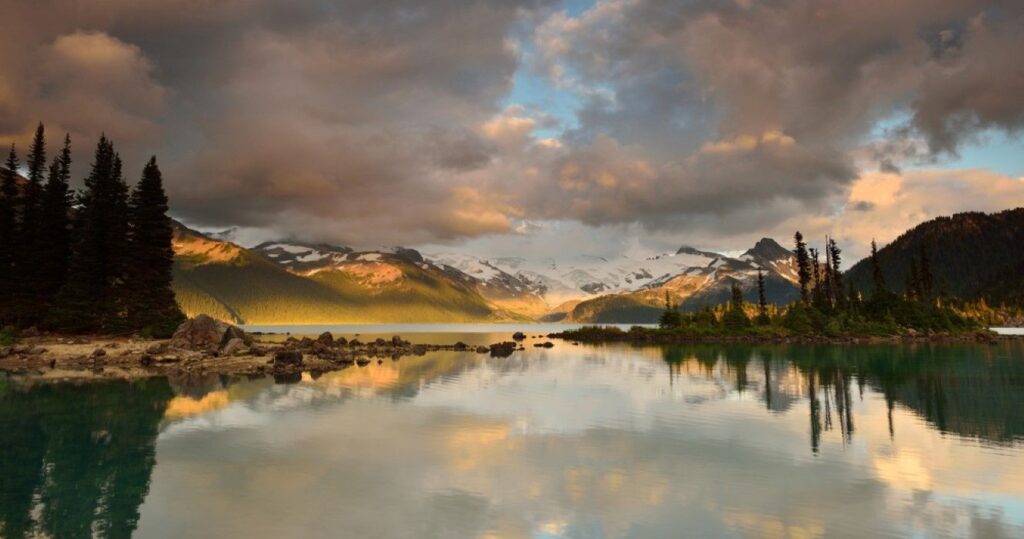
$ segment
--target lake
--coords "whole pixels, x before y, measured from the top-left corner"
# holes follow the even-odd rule
[[[306,374],[297,382],[215,376],[123,382],[34,385],[12,378],[0,379],[0,536],[109,537],[535,537],[1024,537],[1024,349],[1023,345],[811,346],[709,345],[635,348],[628,345],[577,346],[558,341],[553,349],[534,348],[532,337],[524,350],[504,359],[469,353],[441,352],[322,374]],[[510,334],[444,334],[445,341],[497,342]],[[352,332],[392,333],[391,327]]]

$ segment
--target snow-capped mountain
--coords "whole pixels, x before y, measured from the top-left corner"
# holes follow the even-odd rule
[[[417,308],[440,320],[450,315],[460,319],[528,319],[588,321],[612,321],[609,316],[631,320],[639,314],[645,317],[660,309],[667,292],[687,308],[725,301],[733,282],[748,291],[754,290],[758,269],[766,274],[771,302],[791,297],[796,276],[792,254],[773,240],[765,238],[738,256],[684,246],[677,250],[647,257],[570,255],[563,258],[494,257],[486,258],[458,252],[425,253],[399,246],[359,252],[349,247],[296,241],[269,241],[250,249],[194,232],[194,243],[178,242],[176,248],[192,281],[213,276],[212,270],[201,267],[239,260],[259,261],[248,271],[244,263],[235,268],[243,282],[258,268],[282,291],[275,292],[287,306],[291,296],[302,291],[302,310],[321,312],[306,305],[327,300],[337,294],[343,304],[332,317],[351,317],[377,308],[380,320],[406,316],[418,319],[427,316],[414,313]],[[219,297],[220,288],[236,283],[220,282],[203,292]],[[406,307],[394,313],[382,309],[387,305]],[[208,243],[211,247],[201,257],[196,250]],[[213,256],[215,248],[236,254]],[[248,320],[256,315],[241,313],[237,317]],[[238,310],[232,301],[224,308]],[[279,273],[268,272],[273,266]]]
[[[448,253],[427,255],[435,261],[449,265],[486,282],[496,280],[507,281],[512,278],[515,285],[540,296],[552,307],[567,301],[583,299],[605,294],[637,290],[656,282],[662,282],[691,268],[707,266],[722,255],[708,252],[682,252],[678,253],[667,253],[640,259],[625,257],[606,258],[597,256],[579,255],[560,260],[549,258],[530,259],[521,257],[503,257],[484,259],[469,255]]]

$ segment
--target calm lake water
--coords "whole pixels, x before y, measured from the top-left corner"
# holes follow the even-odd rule
[[[534,349],[530,339],[526,350],[503,359],[468,353],[437,353],[287,381],[220,377],[79,385],[27,385],[16,379],[0,379],[0,536],[288,537],[1024,537],[1024,345],[854,347],[690,346],[686,347],[574,346],[559,341],[553,349]],[[509,338],[506,334],[446,335],[449,340],[495,341]]]

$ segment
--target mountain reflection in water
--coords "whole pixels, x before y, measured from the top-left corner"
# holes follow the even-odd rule
[[[1014,343],[996,346],[679,346],[675,347],[559,346],[551,350],[532,349],[501,359],[466,353],[440,353],[282,381],[215,376],[77,385],[28,383],[14,378],[0,380],[0,537],[30,537],[350,536],[425,537],[479,536],[596,537],[690,535],[743,537],[917,535],[1021,536],[1024,531],[1024,347]]]

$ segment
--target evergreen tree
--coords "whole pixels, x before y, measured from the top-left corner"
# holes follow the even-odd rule
[[[874,287],[874,296],[879,297],[884,296],[888,291],[878,257],[877,245],[874,238],[871,243],[871,254],[870,258],[871,262]]]
[[[127,188],[120,174],[120,160],[114,150],[113,145],[104,135],[97,145],[90,173],[85,182],[85,190],[78,199],[79,209],[76,221],[74,247],[66,281],[51,312],[52,322],[58,329],[76,332],[119,331],[123,329],[119,295],[124,276],[124,266],[127,237]]]
[[[723,317],[723,322],[727,329],[737,330],[748,327],[750,323],[749,319],[746,314],[743,307],[744,302],[741,287],[734,281],[731,286],[731,298],[729,307]]]
[[[163,337],[170,335],[185,318],[178,305],[171,287],[173,262],[172,233],[172,223],[167,214],[168,202],[162,184],[162,175],[153,156],[145,167],[142,177],[131,194],[129,211],[130,219],[130,232],[129,253],[131,260],[126,290],[128,304],[127,315],[130,327],[141,330],[146,334]],[[666,292],[666,308],[671,306]]]
[[[802,234],[798,231],[794,235],[795,245],[794,254],[795,254],[797,266],[798,280],[800,286],[801,300],[807,304],[809,298],[811,275],[810,259],[807,250],[806,243],[804,243]]]
[[[71,248],[70,219],[72,208],[72,200],[69,188],[71,157],[70,136],[66,135],[63,149],[50,165],[48,179],[43,191],[40,218],[39,237],[44,244],[40,248],[38,299],[44,312],[51,306],[55,296],[66,279]]]
[[[823,280],[822,266],[820,262],[820,252],[815,248],[809,249],[811,261],[813,283],[812,294],[812,303],[817,309],[825,309],[825,288]]]
[[[830,244],[831,240],[827,235],[825,241],[825,263],[822,269],[823,281],[823,286],[824,304],[828,307],[834,307],[836,295],[834,288],[834,282],[832,276],[832,264]]]
[[[920,257],[918,269],[919,291],[921,301],[930,301],[933,295],[934,281],[930,266],[930,261],[926,244],[922,243],[920,249]]]
[[[44,246],[40,245],[40,217],[43,179],[46,168],[46,148],[44,127],[40,122],[35,133],[27,158],[28,180],[20,194],[17,231],[15,239],[14,268],[15,273],[12,306],[17,314],[16,321],[21,327],[37,324],[43,313],[37,296],[40,284],[39,264]]]
[[[16,247],[16,204],[19,191],[17,171],[19,164],[15,147],[12,143],[0,180],[0,322],[6,324],[13,321],[12,297],[15,290],[14,283],[14,259]]]
[[[920,284],[919,271],[917,261],[914,257],[911,257],[911,263],[905,287],[906,291],[905,290],[906,299],[915,300],[920,298]]]
[[[768,325],[770,322],[767,305],[764,274],[761,268],[758,268],[757,280],[758,300],[758,314],[757,323],[760,325]]]
[[[844,304],[843,283],[842,273],[840,269],[842,260],[841,256],[842,250],[838,247],[837,243],[833,238],[829,238],[827,246],[831,263],[831,280],[834,297],[832,298],[835,304],[840,307]]]

